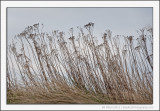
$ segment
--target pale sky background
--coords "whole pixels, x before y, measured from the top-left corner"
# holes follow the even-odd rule
[[[51,32],[53,31],[51,30],[58,30],[66,32],[72,27],[76,29],[77,25],[82,27],[86,24],[90,22],[91,22],[95,23],[94,34],[99,37],[101,38],[102,34],[106,29],[110,29],[112,31],[113,35],[135,35],[137,30],[146,26],[152,26],[152,8],[8,8],[7,11],[8,11],[7,15],[8,23],[8,39],[9,41],[16,35],[20,33],[24,30],[25,27],[32,25],[36,23],[44,24],[44,31]]]

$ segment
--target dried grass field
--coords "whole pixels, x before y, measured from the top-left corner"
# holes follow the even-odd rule
[[[23,32],[17,35],[8,46],[7,53],[7,104],[152,104],[153,102],[153,32],[152,27],[146,27],[139,30],[139,37],[135,38],[134,36],[124,36],[120,35],[112,36],[112,32],[109,30],[105,31],[102,37],[94,37],[94,23],[90,22],[82,27],[77,27],[78,32],[76,35],[73,28],[69,29],[69,34],[55,30],[51,33],[43,32],[43,25],[37,24],[25,28]],[[104,42],[98,43],[99,39],[100,39]]]

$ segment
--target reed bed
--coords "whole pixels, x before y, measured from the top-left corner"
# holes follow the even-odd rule
[[[146,27],[139,30],[139,37],[117,35],[113,36],[111,30],[106,30],[103,35],[104,36],[98,38],[94,36],[94,23],[90,22],[82,27],[77,27],[79,32],[75,35],[73,27],[69,30],[69,34],[55,30],[51,33],[43,32],[43,25],[36,24],[26,27],[24,31],[16,36],[8,46],[7,53],[7,103],[10,104],[152,104],[153,102],[153,32],[152,27]],[[101,43],[98,42],[100,38],[104,41]]]

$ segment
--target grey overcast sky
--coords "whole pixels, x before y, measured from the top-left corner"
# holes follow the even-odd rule
[[[18,34],[23,31],[25,27],[32,25],[36,23],[44,24],[44,28],[47,32],[51,32],[53,30],[59,30],[67,32],[71,27],[75,28],[78,26],[82,26],[90,22],[96,23],[95,24],[95,26],[94,31],[95,35],[101,37],[102,33],[107,29],[109,29],[116,35],[135,35],[137,29],[143,28],[145,26],[152,26],[152,8],[9,8],[7,9],[8,13],[8,39],[10,40],[17,34]]]

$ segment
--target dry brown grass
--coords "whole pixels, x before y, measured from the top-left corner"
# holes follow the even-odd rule
[[[89,32],[85,35],[84,29],[78,26],[79,32],[77,38],[73,33],[73,28],[70,29],[70,37],[66,40],[64,32],[53,31],[52,34],[44,33],[38,23],[27,27],[23,32],[16,36],[12,43],[8,46],[7,71],[7,103],[12,104],[118,104],[152,104],[153,98],[153,57],[152,50],[150,54],[149,51],[153,49],[153,39],[152,28],[144,28],[139,31],[140,37],[136,39],[132,36],[127,37],[118,35],[112,38],[112,32],[107,29],[103,36],[103,43],[99,44],[93,34],[94,24],[90,23],[83,27]]]
[[[136,100],[137,101],[132,101],[127,99],[130,97],[126,97],[126,99],[115,99],[117,98],[116,95],[113,97],[108,95],[98,94],[89,93],[83,90],[77,89],[72,89],[68,90],[66,89],[62,90],[62,89],[51,92],[47,92],[40,90],[36,90],[37,92],[34,91],[34,94],[32,89],[31,93],[30,91],[25,91],[22,89],[19,91],[11,91],[13,92],[8,91],[8,96],[7,103],[10,104],[150,104],[152,103],[150,99],[146,99],[136,98],[136,97],[140,97],[135,95]],[[132,96],[130,95],[129,95],[127,96]]]

